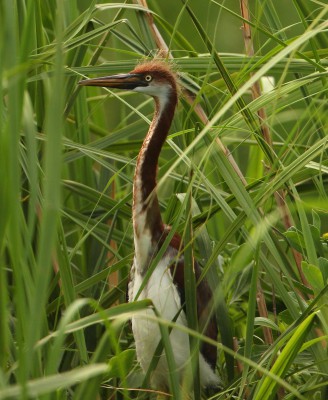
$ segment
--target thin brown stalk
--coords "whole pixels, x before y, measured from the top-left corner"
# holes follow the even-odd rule
[[[159,50],[160,50],[170,58],[173,58],[169,51],[169,49],[167,45],[159,31],[154,21],[154,19],[152,13],[146,11],[145,15],[147,19],[150,30],[152,34],[154,40]],[[134,2],[142,6],[147,9],[149,9],[148,5],[146,0],[135,0]]]
[[[145,14],[154,40],[158,48],[163,56],[168,58],[173,59],[173,57],[169,50],[167,45],[161,34],[157,28],[152,13],[145,12]],[[228,148],[225,146],[219,138],[215,138],[220,150],[221,150],[227,158],[236,173],[239,177],[245,186],[247,182]],[[200,104],[194,104],[194,100],[193,96],[189,91],[184,89],[182,93],[185,99],[190,105],[194,106],[194,111],[205,126],[209,122],[206,114]],[[146,0],[134,0],[134,4],[135,3],[149,9],[148,5]]]
[[[250,21],[249,5],[248,0],[240,0],[241,14],[243,18],[243,32],[246,54],[251,57],[254,56],[254,49],[253,45],[251,27],[246,21]],[[285,228],[287,230],[294,225],[291,214],[286,202],[284,190],[281,190],[276,192],[274,196]],[[262,135],[267,144],[272,148],[272,138],[269,127],[266,122],[267,120],[267,116],[264,107],[261,107],[257,112],[260,124]],[[301,268],[302,255],[294,249],[292,249],[292,253],[299,272],[300,278],[304,285],[309,286],[309,284],[306,279]],[[261,88],[258,81],[252,85],[251,90],[253,101],[261,96]]]
[[[109,289],[112,289],[113,287],[117,287],[119,283],[119,273],[120,272],[117,271],[110,273],[108,279],[108,283]],[[109,196],[114,200],[115,200],[116,188],[115,181],[113,181],[111,185],[111,189],[109,194],[108,192],[108,196]],[[111,257],[111,254],[108,250],[107,254],[108,266],[112,266],[117,260],[117,259],[114,254],[114,257]],[[111,239],[109,244],[112,249],[117,250],[117,242],[112,239]],[[110,218],[107,222],[107,225],[110,226],[113,222]],[[118,302],[117,302],[113,304],[115,305],[117,303],[118,305]]]
[[[238,375],[242,375],[241,374],[243,370],[243,364],[239,361],[241,360],[236,359],[236,367],[238,374]],[[233,337],[233,348],[235,352],[236,353],[237,353],[239,349],[239,345],[238,340],[236,337]]]
[[[264,318],[268,319],[268,312],[266,304],[265,298],[262,287],[261,287],[260,283],[258,283],[257,288],[257,293],[256,298],[258,309],[259,315]],[[273,342],[273,338],[272,331],[271,329],[267,327],[263,327],[263,332],[265,343],[271,345]]]

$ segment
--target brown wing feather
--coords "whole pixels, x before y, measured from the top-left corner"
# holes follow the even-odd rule
[[[196,282],[198,282],[197,287],[196,299],[197,305],[197,312],[199,324],[199,330],[204,333],[204,335],[213,340],[217,340],[218,331],[215,314],[213,311],[213,297],[212,292],[206,280],[199,281],[201,274],[201,269],[196,261],[194,264]],[[178,289],[183,307],[185,311],[184,269],[184,262],[181,258],[178,262],[172,265],[170,268],[173,280]],[[214,371],[216,365],[217,355],[217,348],[210,344],[203,342],[201,345],[201,353]],[[179,251],[181,251],[181,237],[175,233],[169,245]],[[167,235],[170,228],[166,226],[164,231]]]

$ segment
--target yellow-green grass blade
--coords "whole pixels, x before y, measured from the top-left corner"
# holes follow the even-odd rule
[[[299,351],[311,327],[313,320],[316,315],[315,313],[312,313],[296,328],[293,334],[286,344],[284,348],[278,356],[273,365],[270,371],[273,374],[278,376],[283,379],[289,367],[295,358]],[[270,377],[265,377],[263,378],[258,386],[258,390],[254,393],[254,400],[268,400],[273,398],[278,387],[277,382]]]

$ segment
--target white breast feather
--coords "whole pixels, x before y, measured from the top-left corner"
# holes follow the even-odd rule
[[[181,305],[180,297],[177,289],[173,282],[169,267],[172,262],[172,253],[160,261],[138,299],[151,299],[154,305],[162,318],[172,321],[180,309]],[[151,321],[148,317],[153,317],[154,313],[150,308],[132,318],[132,327],[134,335],[136,347],[137,357],[144,371],[147,372],[149,366],[160,339],[160,331],[157,323]],[[190,360],[189,341],[189,335],[177,328],[173,328],[170,334],[170,339],[177,369],[182,381],[187,372],[186,369]],[[168,387],[168,367],[166,362],[165,355],[162,355],[152,376],[152,384],[157,387]],[[219,384],[219,380],[201,354],[200,353],[200,372],[202,386]],[[129,301],[133,301],[135,295],[137,294],[143,279],[140,274],[136,265],[134,265],[134,284],[129,291]],[[186,317],[184,311],[181,311],[177,319],[176,323],[182,325],[187,326]]]

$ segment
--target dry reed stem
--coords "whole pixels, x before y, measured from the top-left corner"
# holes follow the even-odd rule
[[[256,300],[257,302],[259,315],[264,318],[268,319],[269,317],[264,294],[260,283],[258,281],[257,290]],[[271,328],[265,327],[261,328],[263,329],[263,331],[265,343],[271,345],[273,342],[273,336]]]
[[[248,56],[254,56],[254,50],[251,33],[250,25],[243,21],[243,33],[245,45],[245,51]],[[268,313],[265,298],[263,291],[259,282],[258,283],[256,300],[257,302],[258,310],[260,317],[268,318]],[[268,127],[265,122],[266,120],[266,114],[264,108],[258,111],[258,115],[260,122],[260,126],[262,134],[266,142],[272,147],[272,142],[270,133]],[[273,343],[273,339],[272,330],[267,327],[262,327],[265,343],[269,345]],[[241,14],[246,20],[250,19],[247,0],[241,0],[240,2]],[[255,99],[261,95],[261,91],[260,87],[259,82],[255,82],[252,86],[252,98]]]
[[[162,53],[162,54],[171,59],[173,59],[173,57],[169,50],[167,45],[159,31],[154,21],[153,16],[151,13],[146,12],[145,14],[147,18],[150,29],[155,42],[158,48]],[[216,138],[216,142],[219,148],[224,154],[226,156],[232,167],[244,185],[246,186],[247,182],[228,148],[225,146],[219,138]],[[194,98],[185,88],[182,92],[185,99],[188,103],[194,107],[194,110],[203,124],[206,125],[208,121],[207,115],[199,103],[194,105]],[[146,0],[134,0],[134,4],[135,3],[144,7],[144,8],[149,9],[148,5]]]
[[[274,193],[274,195],[285,229],[287,230],[294,225],[291,214],[285,199],[285,193],[282,189]],[[268,126],[266,122],[267,120],[265,109],[262,107],[257,112],[260,124],[260,128],[264,139],[269,146],[272,147],[272,137]],[[251,27],[247,22],[243,21],[243,33],[245,45],[245,51],[248,56],[254,56],[254,50],[252,38]],[[294,249],[291,249],[295,262],[297,266],[302,283],[307,286],[310,287],[310,286],[304,275],[301,267],[302,255]],[[245,20],[250,21],[249,7],[248,0],[240,0],[241,15]],[[261,88],[259,82],[255,82],[251,89],[253,101],[261,96]]]

